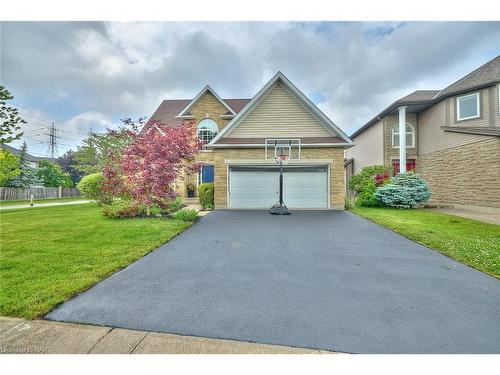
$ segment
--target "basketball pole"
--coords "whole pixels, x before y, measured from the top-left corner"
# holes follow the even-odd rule
[[[270,213],[274,215],[289,215],[291,214],[286,205],[284,204],[283,199],[283,162],[282,158],[279,158],[280,171],[279,182],[279,202],[273,206],[270,210]]]

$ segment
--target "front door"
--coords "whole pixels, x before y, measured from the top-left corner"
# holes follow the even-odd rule
[[[407,159],[406,164],[406,170],[415,172],[416,168],[416,164],[415,159]],[[400,163],[399,159],[395,159],[392,161],[393,171],[393,175],[395,175],[399,173],[400,169]]]
[[[212,183],[214,180],[214,166],[212,165],[202,165],[201,170],[201,183]]]

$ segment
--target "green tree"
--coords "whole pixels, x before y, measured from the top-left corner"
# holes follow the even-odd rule
[[[44,186],[49,187],[56,187],[60,186],[67,187],[71,187],[72,183],[71,178],[68,173],[64,172],[58,164],[53,163],[49,161],[40,161],[37,171],[38,176],[43,182]]]
[[[94,133],[88,136],[74,154],[74,158],[76,162],[75,168],[86,175],[88,174],[100,172],[110,159],[115,159],[120,156],[125,147],[128,146],[138,133],[139,129],[144,123],[145,119],[140,117],[138,120],[131,120],[129,117],[121,120],[122,124],[117,130],[107,129],[105,133],[100,134]]]
[[[5,149],[0,149],[0,186],[5,186],[8,181],[14,178],[20,174],[20,170],[19,159],[14,155],[8,151],[4,150]]]
[[[16,177],[8,181],[6,185],[12,187],[19,187],[24,188],[41,183],[35,169],[31,167],[27,158],[27,146],[25,141],[21,148],[20,153],[18,157],[19,163],[20,174]]]
[[[18,115],[18,110],[15,108],[7,105],[7,100],[13,99],[13,97],[9,91],[4,87],[0,85],[0,144],[9,143],[20,138],[24,134],[20,132],[21,128],[20,124],[21,125],[27,122]]]
[[[75,151],[69,149],[65,154],[57,159],[57,163],[61,166],[62,170],[70,175],[71,179],[74,184],[78,183],[80,181],[84,174],[83,172],[77,169],[77,161],[75,158]]]

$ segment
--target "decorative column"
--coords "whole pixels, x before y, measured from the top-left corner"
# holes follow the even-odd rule
[[[399,115],[399,157],[400,173],[406,173],[406,106],[398,107]]]

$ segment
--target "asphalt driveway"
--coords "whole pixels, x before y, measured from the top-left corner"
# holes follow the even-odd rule
[[[290,216],[277,217],[261,211],[215,211],[172,241],[57,308],[47,315],[47,319],[228,339],[357,353],[500,353],[500,281],[452,260],[366,220],[347,212],[318,211],[312,212],[295,212]]]

